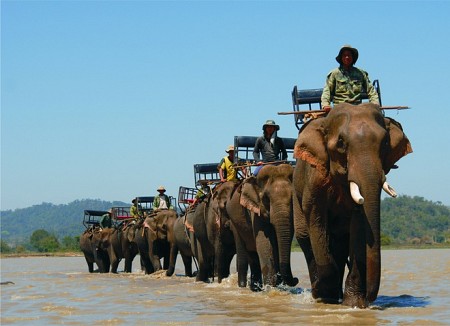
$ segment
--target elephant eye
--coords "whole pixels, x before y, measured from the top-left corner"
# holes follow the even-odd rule
[[[337,150],[340,152],[344,152],[345,150],[345,143],[342,137],[339,137],[336,144]]]

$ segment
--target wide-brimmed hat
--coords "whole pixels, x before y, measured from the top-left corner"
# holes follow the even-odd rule
[[[351,64],[355,64],[358,59],[359,54],[357,49],[352,47],[351,45],[346,45],[342,46],[336,58],[336,61],[340,64],[342,64],[342,59],[341,61],[342,53],[344,50],[348,50],[352,52],[353,59],[353,63]]]
[[[267,120],[265,124],[262,126],[262,130],[264,131],[266,126],[274,126],[277,131],[280,129],[279,125],[276,124],[274,120]]]
[[[165,186],[159,186],[159,189],[158,187],[157,191],[161,191],[165,192],[167,190],[163,187]]]
[[[235,149],[234,150],[234,145],[229,145],[225,151],[225,152],[229,153],[230,151],[234,151]]]

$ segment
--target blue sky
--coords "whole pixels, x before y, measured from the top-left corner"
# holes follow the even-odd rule
[[[401,123],[415,151],[398,162],[400,168],[389,173],[388,180],[399,194],[418,196],[450,205],[448,160],[450,108],[446,100],[450,87],[449,1],[376,1],[372,2],[336,1],[12,1],[1,1],[1,210],[16,209],[47,202],[63,205],[77,199],[94,198],[129,202],[133,197],[155,195],[158,185],[164,185],[169,195],[177,196],[179,186],[194,186],[193,164],[219,162],[235,135],[260,135],[262,123],[273,118],[280,126],[279,136],[296,138],[297,132],[292,116],[280,116],[276,112],[292,110],[291,93],[294,84],[301,88],[322,88],[328,71],[338,66],[334,58],[343,43],[359,48],[358,66],[368,71],[371,79],[380,80],[383,105],[409,105],[413,110],[386,112]]]

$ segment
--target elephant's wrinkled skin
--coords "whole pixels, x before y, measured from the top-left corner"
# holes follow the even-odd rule
[[[83,232],[83,233],[80,237],[80,248],[84,255],[87,263],[89,272],[92,273],[94,272],[94,262],[98,268],[98,272],[103,273],[108,273],[110,269],[110,262],[108,254],[106,251],[99,248],[96,245],[101,233],[101,228],[97,227],[93,228],[91,227]]]
[[[141,256],[141,261],[145,268],[145,272],[149,274],[157,271],[163,269],[167,270],[169,268],[170,248],[170,243],[168,237],[168,225],[173,223],[177,218],[177,213],[173,210],[163,210],[158,212],[152,216],[146,218],[142,229],[136,233],[136,243],[138,244],[139,252]],[[161,259],[164,258],[163,266],[161,264]]]
[[[384,118],[378,106],[373,104],[363,104],[356,106],[344,103],[335,106],[326,117],[315,119],[304,125],[296,142],[294,155],[297,159],[293,182],[297,201],[294,200],[294,219],[295,235],[304,253],[309,270],[313,297],[329,302],[340,302],[348,306],[365,307],[376,299],[380,284],[381,265],[380,248],[380,194],[388,172],[399,159],[412,151],[411,146],[400,125],[392,119]],[[344,293],[342,293],[342,284],[346,263],[349,267],[349,273],[346,280]],[[360,195],[356,194],[352,197],[350,189],[352,185],[359,189]]]
[[[103,229],[98,238],[97,247],[107,252],[109,257],[112,273],[117,273],[118,266],[121,260],[125,258],[124,272],[131,273],[132,271],[132,262],[138,252],[137,244],[132,241],[134,237],[134,229],[131,224],[125,227],[121,226],[120,228],[109,228]]]
[[[293,167],[287,164],[276,166],[265,165],[255,177],[250,177],[244,181],[241,188],[233,192],[225,207],[226,213],[232,221],[232,228],[236,244],[239,287],[246,286],[247,278],[247,267],[250,263],[251,271],[251,282],[250,287],[255,291],[262,283],[275,286],[282,282],[290,286],[294,286],[298,283],[298,279],[292,276],[290,260],[291,246],[293,235],[293,219],[292,198],[293,192],[292,183]]]
[[[167,276],[172,276],[174,272],[176,263],[176,259],[179,251],[182,258],[185,268],[185,275],[189,277],[193,277],[192,268],[192,264],[193,254],[191,246],[191,238],[193,239],[192,223],[194,215],[194,210],[189,211],[183,216],[177,219],[172,223],[168,225],[168,238],[171,245],[170,260],[169,267],[166,273]]]
[[[193,252],[198,257],[199,265],[199,270],[196,279],[198,281],[208,282],[211,274],[216,275],[219,283],[225,278],[230,275],[230,267],[232,259],[236,252],[234,238],[230,228],[230,221],[222,212],[225,202],[222,198],[228,198],[230,194],[237,185],[233,182],[229,181],[217,186],[207,197],[203,202],[198,205],[195,211],[193,222],[195,240]]]

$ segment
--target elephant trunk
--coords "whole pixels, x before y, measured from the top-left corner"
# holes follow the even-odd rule
[[[354,235],[355,242],[351,243],[355,254],[356,264],[353,268],[357,268],[359,272],[361,284],[361,295],[365,297],[365,302],[373,302],[377,297],[380,285],[381,271],[380,230],[380,201],[383,179],[382,174],[376,166],[367,163],[365,166],[371,166],[371,170],[356,174],[349,173],[350,180],[354,180],[354,186],[355,193],[361,192],[360,196],[364,199],[363,203],[360,207],[360,215],[355,216],[355,222],[358,227],[352,231],[362,232]],[[368,304],[362,302],[355,304],[362,307]]]
[[[293,277],[290,263],[291,245],[293,237],[293,221],[292,210],[280,209],[275,208],[270,210],[274,212],[271,216],[272,223],[274,226],[278,244],[279,267],[281,276],[284,283],[289,286],[294,286],[298,284],[298,279]]]
[[[354,248],[358,260],[363,259],[365,267],[360,271],[362,286],[361,290],[365,290],[365,299],[369,302],[373,302],[376,298],[378,294],[380,284],[381,272],[380,234],[380,198],[382,185],[373,179],[372,182],[360,184],[364,197],[364,203],[362,209],[363,214],[360,216],[364,232],[364,236],[361,238],[362,242],[358,241],[352,245],[361,246],[365,245],[365,250],[362,248]],[[357,304],[364,306],[367,304]],[[360,236],[356,235],[357,239]]]
[[[380,285],[381,271],[380,235],[380,187],[378,187],[378,191],[374,190],[375,194],[367,194],[365,204],[363,205],[365,214],[367,218],[366,232],[366,260],[367,264],[366,279],[366,297],[369,302],[373,302],[377,297]]]

